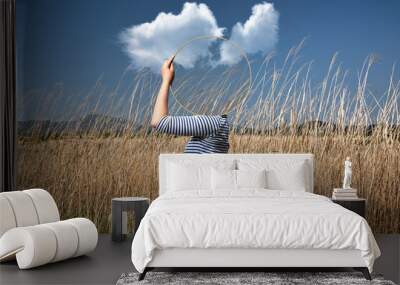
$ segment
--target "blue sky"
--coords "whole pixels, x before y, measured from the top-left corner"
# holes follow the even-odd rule
[[[27,96],[27,90],[48,88],[62,82],[67,93],[90,88],[102,74],[105,84],[114,85],[125,69],[132,61],[124,51],[118,36],[124,29],[154,20],[160,12],[180,13],[185,1],[141,0],[120,0],[116,1],[96,0],[34,0],[18,0],[17,5],[17,42],[18,84],[19,96]],[[299,43],[303,38],[307,38],[306,44],[301,54],[304,61],[314,60],[313,74],[322,75],[326,72],[330,60],[335,51],[340,53],[339,59],[345,68],[356,74],[367,55],[374,53],[378,55],[380,60],[373,70],[371,77],[372,90],[384,90],[391,72],[392,65],[400,60],[400,1],[344,0],[329,1],[313,0],[280,0],[271,2],[279,14],[278,29],[278,39],[274,47],[278,60],[286,55],[289,48]],[[206,4],[213,14],[219,27],[227,27],[224,35],[229,37],[233,26],[238,22],[244,23],[250,17],[252,7],[262,1],[215,1],[196,2]]]

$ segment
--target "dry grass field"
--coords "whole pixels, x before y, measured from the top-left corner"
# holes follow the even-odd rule
[[[153,199],[158,196],[157,159],[159,153],[182,152],[186,140],[181,138],[161,138],[151,135],[146,137],[90,139],[61,139],[38,142],[23,142],[19,144],[18,153],[18,188],[41,187],[49,190],[55,198],[63,218],[79,216],[88,217],[94,221],[102,233],[110,230],[109,216],[111,209],[111,198],[121,196],[144,196]],[[343,170],[343,158],[351,154],[353,161],[353,184],[359,191],[359,195],[368,199],[367,219],[374,231],[381,233],[400,233],[400,142],[369,141],[362,138],[293,136],[271,136],[231,135],[231,153],[307,152],[314,153],[316,160],[315,183],[315,193],[330,196],[332,189],[341,185]]]
[[[369,88],[368,79],[370,69],[374,62],[374,57],[368,57],[359,74],[356,86],[351,88],[346,82],[347,74],[336,62],[336,55],[332,60],[329,70],[320,84],[311,84],[309,64],[296,67],[297,47],[289,52],[287,61],[277,70],[268,56],[258,71],[254,73],[251,93],[235,98],[235,112],[231,114],[232,128],[230,139],[230,153],[313,153],[315,157],[315,193],[330,196],[333,188],[342,185],[343,163],[346,156],[350,156],[353,163],[353,186],[358,189],[358,195],[367,199],[367,219],[375,233],[400,233],[400,82],[392,77],[388,79],[387,90],[384,94],[373,94]],[[75,123],[71,126],[61,125],[56,128],[33,125],[30,131],[20,135],[18,143],[18,189],[40,187],[49,190],[56,200],[63,218],[82,216],[93,220],[101,232],[110,231],[111,198],[119,196],[144,196],[153,199],[158,196],[157,162],[159,153],[182,152],[187,138],[160,135],[148,131],[152,104],[157,93],[159,81],[150,78],[149,72],[140,72],[130,79],[134,84],[124,91],[119,85],[108,95],[100,96],[98,103],[93,104],[92,94],[101,93],[98,82],[76,109],[76,115],[64,119],[69,122],[90,114],[104,114],[108,116],[102,121],[85,122],[85,128]],[[51,107],[51,100],[60,102],[60,98],[53,94],[52,98],[44,103],[38,114],[46,113]],[[200,109],[206,112],[208,106],[218,106],[224,102],[206,102],[200,103]],[[177,114],[182,111],[172,101],[171,112]],[[119,112],[125,121],[108,120]],[[110,106],[105,112],[103,105]]]

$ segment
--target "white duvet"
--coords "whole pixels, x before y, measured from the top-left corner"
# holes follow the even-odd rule
[[[370,228],[365,219],[354,213],[339,206],[326,197],[305,192],[247,189],[249,190],[212,192],[204,191],[184,191],[167,193],[161,196],[154,201],[141,222],[132,244],[132,261],[136,269],[141,273],[152,258],[155,249],[176,248],[258,248],[345,249],[359,249],[367,267],[372,272],[374,260],[379,257],[380,252]]]

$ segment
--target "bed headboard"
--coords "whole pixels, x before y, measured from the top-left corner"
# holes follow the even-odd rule
[[[195,160],[219,160],[217,159],[230,160],[235,161],[239,159],[272,160],[280,160],[280,159],[288,161],[305,161],[306,165],[306,169],[308,184],[308,189],[305,190],[312,193],[314,189],[314,184],[313,180],[314,174],[314,154],[250,154],[242,153],[244,154],[160,154],[159,159],[159,193],[160,195],[166,192],[167,170],[167,163],[171,161],[178,160],[186,159]]]

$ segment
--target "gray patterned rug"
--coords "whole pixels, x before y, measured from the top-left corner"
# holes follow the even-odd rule
[[[361,273],[357,272],[148,272],[144,280],[138,282],[138,273],[134,273],[122,274],[116,285],[128,285],[141,284],[139,285],[154,284],[160,285],[167,284],[177,285],[190,284],[211,284],[215,285],[248,284],[286,285],[303,284],[326,284],[330,285],[363,284],[373,285],[377,284],[382,285],[396,285],[392,281],[384,280],[382,276],[378,275],[372,275],[373,281],[366,280]]]

